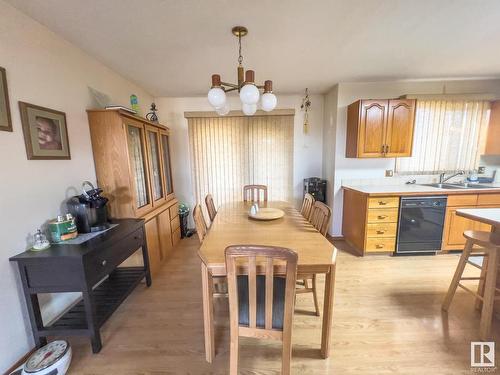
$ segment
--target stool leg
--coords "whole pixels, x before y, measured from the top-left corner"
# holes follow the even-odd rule
[[[492,319],[494,301],[496,286],[497,273],[498,261],[499,261],[496,249],[491,249],[488,251],[489,255],[488,268],[486,272],[486,278],[484,288],[483,306],[482,308],[480,326],[480,336],[481,340],[485,341],[489,338]]]
[[[442,311],[448,311],[449,308],[461,278],[467,262],[469,256],[472,250],[473,244],[471,240],[467,240],[465,247],[460,258],[454,275],[447,293],[442,305]]]
[[[488,263],[488,256],[484,256],[482,265],[482,269],[480,274],[480,278],[477,293],[482,297],[484,297],[484,288],[487,271]],[[480,298],[476,298],[475,307],[477,310],[481,310],[482,306],[482,302]]]

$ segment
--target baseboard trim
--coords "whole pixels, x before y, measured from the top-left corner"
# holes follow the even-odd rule
[[[36,348],[37,347],[33,348],[22,357],[13,365],[3,374],[5,375],[9,375],[23,364],[24,364],[31,354],[33,354],[36,349]]]

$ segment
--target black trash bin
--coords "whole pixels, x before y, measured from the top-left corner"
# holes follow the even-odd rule
[[[179,215],[181,231],[181,238],[183,238],[187,237],[189,232],[188,225],[188,218],[190,210],[189,208],[186,204],[182,203],[179,206]]]

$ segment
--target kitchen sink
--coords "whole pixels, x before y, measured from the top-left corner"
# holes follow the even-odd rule
[[[482,185],[478,184],[458,183],[432,183],[430,184],[421,184],[421,186],[426,186],[445,189],[485,189],[492,188],[489,186]]]

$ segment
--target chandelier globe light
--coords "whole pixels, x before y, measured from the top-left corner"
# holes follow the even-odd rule
[[[237,72],[238,83],[234,84],[221,81],[220,74],[212,74],[212,86],[208,93],[207,97],[210,104],[218,114],[222,116],[229,113],[229,107],[226,93],[232,91],[238,91],[242,106],[242,110],[245,115],[250,116],[255,114],[257,110],[257,106],[260,99],[260,106],[264,111],[269,112],[275,109],[277,105],[277,98],[272,89],[272,81],[266,80],[263,86],[255,85],[255,72],[252,70],[245,71],[242,64],[243,58],[241,51],[241,38],[247,34],[248,30],[242,26],[237,26],[232,28],[232,33],[238,38],[239,52]],[[263,89],[263,94],[260,96],[260,89]]]

